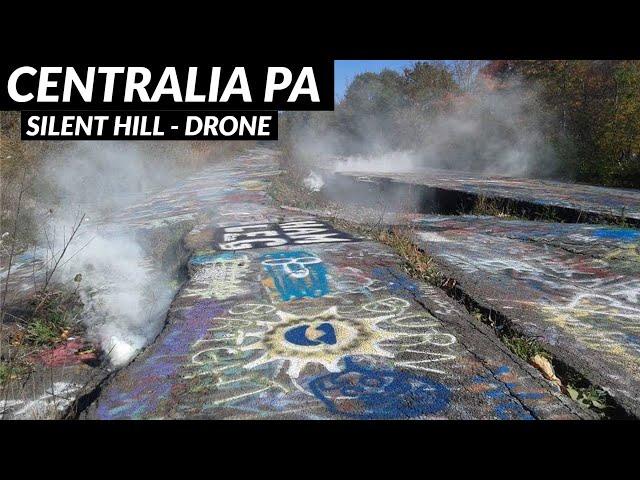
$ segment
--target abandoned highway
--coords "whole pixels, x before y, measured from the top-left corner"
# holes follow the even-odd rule
[[[347,203],[359,190],[376,199],[391,190],[425,188],[438,211],[395,216],[391,222],[408,228],[415,244],[422,248],[449,282],[446,288],[409,277],[402,268],[403,258],[392,247],[340,227],[320,211],[292,209],[274,202],[268,193],[269,184],[280,171],[275,151],[258,147],[225,164],[217,164],[142,203],[121,212],[117,220],[132,230],[144,232],[150,256],[158,263],[159,239],[172,226],[179,225],[180,244],[172,247],[176,259],[164,262],[162,268],[185,271],[158,336],[125,367],[101,369],[94,381],[85,381],[89,374],[60,364],[60,385],[77,385],[67,390],[63,409],[68,417],[92,419],[597,419],[597,410],[585,408],[554,376],[517,355],[491,325],[481,321],[469,303],[499,319],[524,338],[532,338],[548,353],[592,385],[605,391],[624,419],[640,416],[640,280],[639,231],[628,225],[640,220],[640,192],[511,180],[459,178],[441,172],[434,178],[354,172],[326,176],[326,190]],[[556,208],[560,222],[454,214],[452,205],[482,194],[512,201],[532,213],[538,208]],[[25,405],[16,401],[3,404],[16,419]],[[628,218],[624,226],[591,223],[605,218]]]

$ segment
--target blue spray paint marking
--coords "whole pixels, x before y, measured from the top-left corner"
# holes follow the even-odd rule
[[[514,402],[505,402],[499,404],[495,407],[495,411],[499,419],[504,420],[518,419],[519,420],[535,420],[528,412],[524,411],[522,407],[518,404]]]
[[[419,292],[419,288],[417,284],[410,279],[412,278],[394,270],[392,274],[388,268],[375,267],[372,271],[373,277],[388,284],[387,287],[388,291],[394,294],[402,296],[408,296],[412,297]]]
[[[626,333],[625,338],[628,342],[638,346],[640,346],[640,337],[631,334],[627,334]]]
[[[485,398],[490,399],[494,406],[494,412],[499,419],[506,420],[514,419],[525,420],[534,420],[535,418],[510,396],[505,387],[513,391],[518,385],[512,382],[505,382],[503,386],[493,384],[492,379],[488,376],[476,376],[473,383],[491,384],[493,388],[484,392]],[[519,392],[514,394],[519,398],[526,399],[539,399],[544,397],[544,394],[533,392]],[[505,366],[501,366],[496,370],[495,375],[499,380],[503,381],[502,377],[510,373],[509,367]]]
[[[264,255],[260,258],[263,267],[273,280],[276,289],[284,301],[303,298],[317,298],[329,293],[326,269],[320,258],[313,254],[301,251],[271,253]]]
[[[288,342],[301,346],[316,346],[322,344],[334,345],[337,341],[335,330],[333,326],[329,323],[322,323],[314,329],[308,325],[303,325],[295,327],[285,332],[284,337]],[[309,338],[309,334],[315,334],[318,336],[315,338]],[[320,331],[320,335],[316,334]]]
[[[606,228],[602,229],[594,230],[593,235],[598,238],[616,240],[626,242],[632,242],[640,239],[640,232],[636,230],[631,229],[617,228]]]
[[[626,347],[630,349],[632,349],[640,353],[640,337],[630,334],[625,334],[625,340],[627,343]]]
[[[403,371],[373,368],[355,362],[349,357],[344,357],[345,367],[342,372],[328,374],[316,378],[309,383],[309,387],[313,394],[326,405],[330,412],[357,419],[393,419],[408,418],[437,413],[445,409],[449,405],[451,394],[447,387],[426,377],[414,375]]]
[[[192,265],[203,265],[212,264],[218,261],[225,260],[229,260],[234,258],[234,252],[225,252],[220,254],[216,252],[217,253],[202,254],[193,256],[189,261]]]

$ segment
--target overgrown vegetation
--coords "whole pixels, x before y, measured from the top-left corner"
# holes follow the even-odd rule
[[[22,357],[16,357],[12,362],[6,361],[0,362],[0,387],[3,387],[11,382],[19,379],[31,371],[31,363]]]
[[[23,340],[28,344],[36,346],[53,346],[73,335],[78,333],[80,329],[78,321],[82,310],[82,304],[76,292],[72,291],[56,290],[56,291],[35,295],[29,301],[30,310],[29,315],[30,319],[23,320],[24,333]]]
[[[491,216],[506,219],[526,219],[539,221],[556,222],[563,222],[564,220],[558,213],[557,209],[551,206],[545,205],[541,207],[535,206],[532,212],[526,209],[518,208],[514,202],[508,199],[500,199],[483,195],[479,195],[473,205],[470,214],[480,216]]]
[[[485,195],[479,195],[472,208],[470,214],[481,216],[481,215],[494,216],[504,218],[517,218],[518,214],[510,203],[498,200],[494,198],[483,196]]]
[[[493,61],[487,65],[485,72],[507,89],[517,79],[522,79],[538,89],[540,104],[555,117],[556,123],[544,133],[549,141],[555,146],[558,157],[559,173],[579,181],[616,186],[640,187],[640,75],[640,62],[636,60],[609,60],[605,61],[583,60],[549,60],[515,61]]]
[[[59,288],[44,292],[39,292],[20,303],[14,305],[4,313],[5,317],[3,327],[0,331],[4,347],[0,361],[0,387],[13,380],[17,380],[33,369],[34,354],[43,350],[52,348],[72,337],[82,334],[84,329],[79,321],[82,310],[82,303],[75,289]]]
[[[410,232],[406,229],[395,227],[389,230],[381,228],[376,237],[380,242],[393,248],[401,257],[404,261],[402,267],[408,275],[412,277],[436,286],[442,286],[446,280],[438,270],[436,265],[433,259],[424,253],[422,249],[416,245]]]

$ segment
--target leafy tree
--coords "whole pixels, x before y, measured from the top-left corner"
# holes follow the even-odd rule
[[[439,110],[446,107],[446,102],[442,102],[451,94],[459,94],[460,88],[456,83],[451,72],[441,65],[427,62],[417,62],[413,67],[404,70],[403,87],[406,95],[411,104],[424,111],[435,110]]]
[[[586,182],[640,187],[640,169],[638,162],[640,131],[640,64],[636,61],[537,60],[533,61],[492,61],[485,69],[485,73],[500,80],[504,86],[517,79],[523,79],[539,90],[543,107],[554,113],[558,120],[559,130],[546,132],[549,141],[556,147],[564,175]]]
[[[406,105],[406,100],[403,89],[402,76],[398,73],[388,69],[378,73],[369,72],[357,75],[349,86],[339,107],[347,114],[358,115],[373,115],[388,114]]]

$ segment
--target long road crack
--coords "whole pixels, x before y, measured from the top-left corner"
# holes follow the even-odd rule
[[[467,344],[460,336],[456,336],[456,341],[472,356],[473,356],[482,367],[491,377],[494,381],[503,386],[505,390],[509,393],[509,397],[516,402],[530,415],[536,419],[540,418],[536,412],[523,402],[516,392],[503,380],[486,364],[484,359],[480,356],[471,348]],[[410,295],[413,299],[419,305],[432,316],[442,322],[447,323],[445,319],[443,319],[422,300],[423,293],[416,294],[416,292],[403,286],[402,289]],[[526,371],[512,353],[497,345],[476,325],[468,321],[468,325],[474,330],[490,341],[492,345],[496,346],[533,379],[536,383],[540,383],[527,371]],[[394,269],[386,267],[385,270],[390,276],[397,280],[399,285],[403,284],[403,280]],[[555,398],[559,398],[553,391]]]

